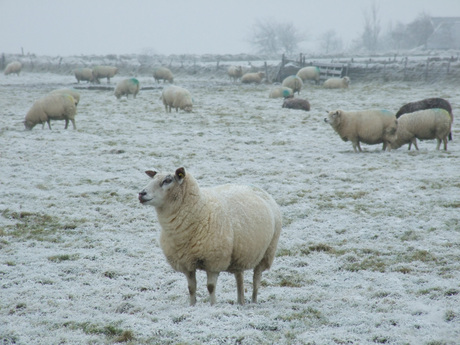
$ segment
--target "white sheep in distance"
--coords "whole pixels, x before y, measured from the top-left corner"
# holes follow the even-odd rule
[[[271,89],[269,94],[269,98],[281,98],[281,97],[285,98],[292,97],[294,93],[292,89],[288,87],[280,86],[279,87],[275,87]]]
[[[139,81],[135,78],[128,78],[130,79],[125,79],[117,83],[117,85],[114,93],[117,99],[119,99],[123,96],[124,96],[128,97],[131,93],[133,96],[133,98],[136,98],[137,93],[139,92],[140,86]]]
[[[62,88],[64,89],[57,89],[50,92],[51,93],[69,94],[69,95],[73,97],[75,101],[75,105],[76,107],[79,103],[80,99],[80,93],[75,90],[66,88]]]
[[[210,188],[200,188],[194,177],[183,168],[179,168],[173,173],[158,173],[154,171],[145,171],[153,179],[139,194],[139,200],[142,204],[154,206],[161,226],[160,245],[167,260],[173,269],[186,275],[187,279],[191,305],[196,304],[196,270],[204,270],[207,274],[207,286],[210,296],[211,305],[216,304],[216,286],[219,273],[224,271],[234,274],[237,282],[237,302],[241,305],[245,303],[244,296],[243,275],[245,270],[254,269],[252,302],[256,303],[262,272],[270,268],[273,262],[282,224],[282,217],[278,206],[272,197],[262,189],[252,186],[228,184]]]
[[[15,73],[19,76],[20,72],[21,72],[22,66],[21,62],[17,61],[13,61],[7,65],[4,71],[4,75],[7,75]]]
[[[159,83],[161,79],[162,81],[163,79],[163,84],[166,80],[167,81],[172,84],[174,79],[171,70],[165,67],[159,67],[155,69],[153,73],[153,76],[156,82]]]
[[[90,68],[79,68],[74,71],[75,79],[76,77],[78,84],[81,81],[93,82],[94,78],[93,74],[93,70]]]
[[[348,88],[350,83],[350,78],[347,76],[346,76],[342,78],[330,78],[325,81],[323,85],[325,88],[329,89],[344,88]]]
[[[193,102],[192,97],[190,93],[187,89],[177,86],[170,86],[165,89],[163,89],[162,94],[162,100],[165,107],[166,112],[171,112],[171,108],[175,108],[177,113],[179,108],[187,112],[192,112]]]
[[[99,78],[107,78],[107,83],[110,83],[110,78],[114,77],[117,72],[118,74],[118,68],[110,66],[95,66],[92,71],[94,80],[95,83],[99,84],[100,82]]]
[[[242,66],[229,66],[227,70],[227,72],[230,78],[235,82],[240,78],[242,77],[243,73],[243,71]]]
[[[409,151],[412,143],[418,151],[417,143],[416,139],[422,140],[437,139],[437,145],[436,149],[439,150],[442,141],[444,144],[444,150],[447,150],[447,139],[451,129],[452,123],[450,114],[447,110],[438,108],[432,108],[404,114],[398,118],[398,127],[396,133],[396,139],[391,144],[392,149],[396,149],[407,143],[409,144]]]
[[[43,124],[42,129],[44,126],[45,122],[48,123],[49,129],[51,129],[50,120],[65,120],[65,130],[68,126],[69,120],[72,122],[74,130],[76,127],[75,120],[76,110],[75,99],[70,94],[64,93],[50,93],[36,101],[26,115],[24,122],[25,128],[30,131],[36,124]]]
[[[242,76],[241,81],[243,83],[248,84],[246,83],[251,83],[260,84],[262,80],[265,76],[265,73],[263,72],[249,72],[251,73],[246,73]]]
[[[372,145],[375,144],[383,143],[383,150],[392,150],[390,145],[396,138],[396,133],[398,125],[398,121],[393,113],[387,110],[375,110],[349,111],[338,110],[329,112],[328,117],[323,120],[332,126],[332,127],[339,135],[343,141],[351,141],[353,146],[354,152],[357,152],[357,148],[362,153],[360,142]]]
[[[298,92],[299,95],[303,86],[303,82],[301,78],[295,75],[293,75],[285,78],[282,83],[282,86],[291,88],[293,91],[293,93]]]
[[[313,66],[310,66],[302,68],[295,74],[304,82],[307,80],[311,80],[315,81],[316,84],[319,84],[320,78],[320,71],[319,67]]]

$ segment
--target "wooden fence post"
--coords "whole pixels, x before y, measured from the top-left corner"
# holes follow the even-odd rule
[[[428,77],[428,72],[429,62],[429,58],[427,58],[427,60],[425,72],[425,81],[427,81]]]

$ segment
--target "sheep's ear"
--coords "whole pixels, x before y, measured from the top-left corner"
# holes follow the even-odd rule
[[[180,183],[182,183],[184,178],[185,178],[186,172],[185,173],[185,168],[181,167],[176,170],[175,175],[176,180]]]
[[[156,174],[158,172],[149,170],[144,172],[150,177],[153,178]]]

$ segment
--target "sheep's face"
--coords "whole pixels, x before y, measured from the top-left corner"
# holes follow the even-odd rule
[[[390,143],[393,143],[397,138],[397,129],[398,123],[396,119],[394,122],[394,123],[389,126],[385,129],[385,140]]]
[[[32,130],[32,129],[35,125],[36,124],[30,121],[25,120],[24,123],[25,129],[28,130]]]
[[[332,111],[328,113],[328,117],[323,120],[328,123],[333,127],[335,128],[336,127],[340,124],[341,120],[341,115],[342,111],[340,110],[335,110],[337,111]]]
[[[153,171],[146,171],[146,174],[152,178],[152,181],[140,192],[138,197],[140,202],[145,205],[151,205],[157,208],[165,206],[168,201],[177,199],[177,193],[181,190],[177,187],[183,183],[185,176],[185,168],[178,168],[174,174],[160,173]]]

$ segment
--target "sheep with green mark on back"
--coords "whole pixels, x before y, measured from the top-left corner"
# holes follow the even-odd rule
[[[119,99],[123,96],[126,96],[127,99],[129,95],[133,95],[134,99],[138,93],[140,89],[140,85],[138,80],[135,78],[128,78],[130,79],[125,79],[117,83],[117,85],[114,93],[117,99]]]

